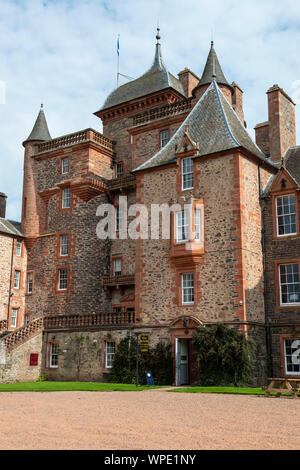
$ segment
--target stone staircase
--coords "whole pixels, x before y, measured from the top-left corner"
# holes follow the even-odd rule
[[[20,345],[25,342],[33,336],[43,330],[44,326],[44,319],[45,318],[41,317],[34,320],[26,326],[21,327],[16,330],[10,332],[10,331],[5,332],[5,333],[0,340],[5,346],[7,352],[9,352]]]

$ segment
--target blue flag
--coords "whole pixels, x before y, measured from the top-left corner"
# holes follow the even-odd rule
[[[118,35],[117,44],[117,54],[119,57],[119,37]]]

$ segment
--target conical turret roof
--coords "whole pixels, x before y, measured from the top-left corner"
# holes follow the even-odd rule
[[[147,95],[167,88],[172,88],[178,92],[184,97],[185,95],[182,85],[178,78],[177,78],[168,71],[163,61],[162,57],[160,40],[159,29],[156,37],[157,41],[154,60],[152,65],[148,71],[140,77],[116,88],[107,98],[101,110],[107,109],[112,107]]]
[[[49,132],[47,123],[45,115],[42,104],[38,116],[34,125],[32,131],[26,141],[33,141],[35,140],[40,141],[44,141],[51,140],[51,136]]]
[[[225,77],[221,67],[215,50],[213,41],[211,41],[211,46],[204,69],[202,76],[198,85],[196,86],[198,87],[202,85],[210,84],[214,77],[218,84],[224,84],[230,86],[228,82]]]

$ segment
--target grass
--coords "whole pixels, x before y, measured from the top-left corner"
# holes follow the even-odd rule
[[[140,391],[149,389],[162,388],[159,386],[149,386],[145,385],[136,387],[136,384],[99,383],[93,382],[67,382],[45,381],[39,382],[28,382],[22,383],[0,384],[0,392],[40,392],[63,391]]]
[[[207,387],[201,386],[190,386],[192,387],[177,388],[179,389],[169,390],[170,392],[187,393],[210,393],[233,394],[237,394],[258,395],[264,395],[264,391],[260,388],[234,387],[219,387],[211,386]]]

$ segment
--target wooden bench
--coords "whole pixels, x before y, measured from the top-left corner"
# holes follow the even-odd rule
[[[288,378],[269,378],[270,384],[267,386],[263,386],[262,389],[265,393],[265,394],[268,398],[272,392],[276,393],[276,397],[280,397],[282,393],[285,393],[290,394],[295,398],[297,398],[297,394],[300,393],[300,379]],[[294,383],[297,385],[292,386],[292,383]]]

